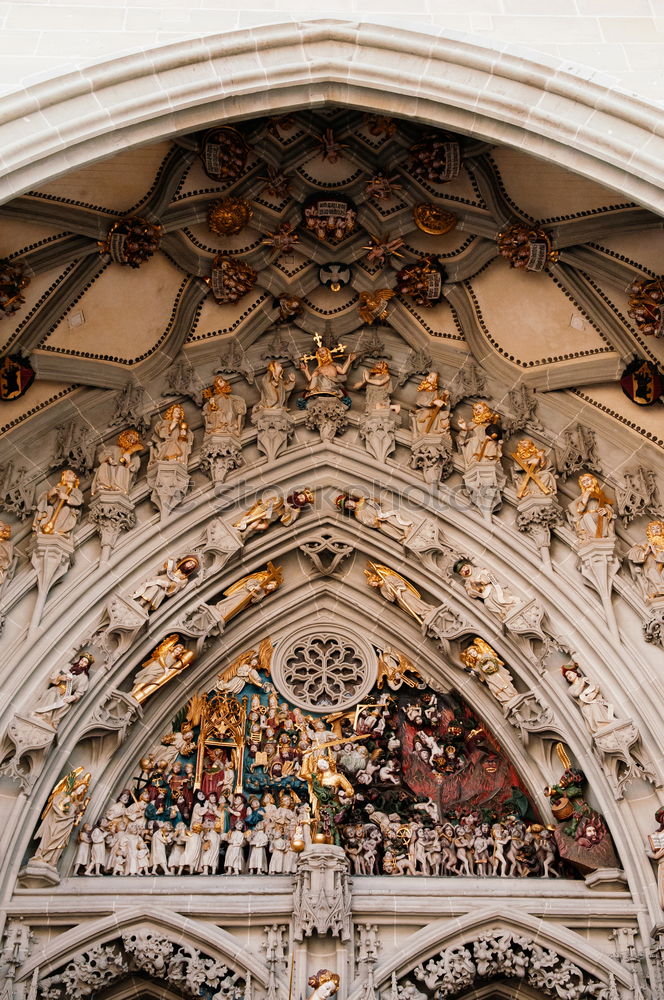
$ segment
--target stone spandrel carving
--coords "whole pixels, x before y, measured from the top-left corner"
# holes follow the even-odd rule
[[[452,454],[452,442],[450,428],[450,393],[441,386],[439,374],[435,371],[429,371],[418,385],[415,405],[410,414],[412,434],[410,466],[421,471],[425,482],[434,483],[447,478],[453,470]]]
[[[299,550],[310,562],[315,572],[323,576],[334,576],[346,558],[354,552],[355,546],[343,536],[335,534],[335,532],[323,530],[306,538],[299,544]]]
[[[162,396],[187,396],[198,406],[202,405],[204,385],[188,358],[180,356],[167,371],[165,389]]]
[[[75,1000],[86,1000],[99,990],[115,982],[127,973],[126,961],[115,945],[98,945],[79,955],[65,967],[63,971],[42,979],[39,986],[41,1000],[64,1000],[68,998]]]
[[[202,538],[193,546],[193,551],[201,563],[203,579],[221,571],[233,554],[241,549],[242,543],[235,531],[220,518],[216,518],[211,520],[206,524]]]
[[[464,464],[463,479],[465,488],[472,502],[484,516],[490,516],[502,503],[501,492],[505,484],[506,477],[501,465],[503,432],[500,415],[492,410],[487,403],[480,401],[473,404],[470,424],[460,417],[456,443]]]
[[[242,397],[233,393],[231,384],[218,374],[210,388],[204,391],[203,415],[205,428],[201,452],[201,466],[215,483],[222,483],[229,473],[243,464],[241,435],[246,413],[246,403]]]
[[[295,385],[296,379],[294,372],[286,372],[281,361],[277,359],[269,361],[266,373],[259,380],[260,399],[252,408],[251,420],[257,429],[257,442],[259,450],[265,454],[268,462],[274,461],[286,446],[294,430],[294,420],[289,408],[289,399]]]
[[[599,687],[587,679],[575,663],[562,668],[563,675],[569,686],[568,691],[579,707],[586,727],[593,740],[593,746],[617,798],[621,798],[626,787],[635,779],[639,778],[650,781],[659,787],[661,783],[657,778],[649,761],[644,758],[641,748],[641,735],[632,720],[616,718],[614,707],[604,698]]]
[[[108,422],[109,427],[131,426],[136,428],[140,436],[149,430],[149,419],[145,416],[148,405],[145,389],[135,381],[130,380],[121,391],[116,394],[113,412]]]
[[[442,998],[452,997],[482,985],[482,981],[501,977],[516,981],[548,996],[577,1000],[590,996],[605,1000],[608,989],[606,985],[552,949],[541,945],[524,935],[502,928],[493,928],[462,944],[454,945],[416,966],[408,976],[414,978],[425,993],[418,996]],[[396,1000],[413,1000],[418,994],[412,987],[412,980],[404,978],[397,986]]]
[[[32,516],[35,510],[35,484],[31,480],[25,467],[15,469],[13,463],[10,462],[0,468],[0,509],[13,514],[22,522]]]

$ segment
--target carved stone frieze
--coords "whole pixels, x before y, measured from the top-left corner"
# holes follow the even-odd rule
[[[257,445],[259,449],[266,457],[268,463],[273,462],[284,449],[293,433],[294,429],[294,419],[286,408],[263,409],[257,412],[252,412],[251,421],[257,428]]]
[[[242,455],[242,444],[239,436],[215,434],[206,436],[200,452],[201,467],[209,476],[213,483],[223,483],[229,474],[244,463]]]
[[[117,732],[118,744],[124,739],[128,729],[136,721],[142,717],[143,713],[141,706],[125,692],[114,690],[107,693],[103,698],[93,709],[79,735],[79,740],[86,736],[104,734],[110,732]]]
[[[55,739],[56,732],[53,727],[29,715],[17,713],[10,721],[4,743],[2,764],[0,766],[0,773],[18,781],[23,792],[30,793],[43,768],[47,753]]]
[[[351,898],[349,883],[349,863],[343,849],[329,844],[312,844],[299,855],[293,899],[293,937],[298,942],[315,933],[322,935],[329,933],[345,942],[351,938],[352,923]]]
[[[237,534],[219,517],[208,522],[205,528],[203,538],[194,546],[193,551],[201,562],[203,578],[216,574],[222,569],[233,555],[242,548],[242,543]]]
[[[364,442],[368,452],[374,456],[379,462],[384,463],[387,457],[395,450],[395,434],[399,424],[399,416],[391,408],[378,412],[366,413],[360,417],[359,426],[359,436]]]

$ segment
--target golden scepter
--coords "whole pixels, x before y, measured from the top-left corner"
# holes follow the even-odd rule
[[[66,496],[60,498],[54,508],[53,513],[47,522],[40,526],[41,533],[46,534],[54,534],[55,526],[59,514],[77,483],[63,483],[62,478],[58,486],[63,486],[66,490]]]

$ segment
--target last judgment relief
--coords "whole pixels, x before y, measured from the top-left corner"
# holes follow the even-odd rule
[[[294,646],[277,672],[283,691],[275,685],[272,642],[267,637],[220,672],[213,689],[193,696],[177,713],[168,730],[140,760],[133,776],[95,823],[81,824],[73,867],[75,875],[294,875],[298,855],[314,843],[342,846],[354,875],[541,877],[572,876],[576,869],[563,860],[567,840],[587,850],[602,842],[611,853],[610,839],[601,818],[582,801],[582,775],[568,768],[560,784],[548,790],[555,814],[569,821],[558,829],[544,825],[515,768],[493,735],[458,695],[435,689],[409,660],[393,648],[376,650],[367,694],[349,704],[360,686],[367,687],[361,654],[337,635],[314,635]],[[323,663],[329,684],[318,684],[316,667]],[[341,693],[342,710],[331,710],[335,695]],[[300,708],[308,699],[316,704],[316,711]]]

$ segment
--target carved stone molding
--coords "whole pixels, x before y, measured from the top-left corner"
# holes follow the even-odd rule
[[[350,940],[352,927],[351,914],[351,898],[349,884],[349,863],[342,848],[324,844],[312,844],[299,855],[293,899],[293,937],[297,942],[316,933],[322,936],[328,933],[344,942]]]

